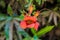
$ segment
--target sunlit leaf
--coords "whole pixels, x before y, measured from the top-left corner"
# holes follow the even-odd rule
[[[53,26],[47,26],[43,28],[37,33],[36,34],[36,35],[41,37],[43,35],[50,31],[55,27]]]

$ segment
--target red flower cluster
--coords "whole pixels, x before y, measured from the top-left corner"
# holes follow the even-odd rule
[[[35,11],[35,16],[33,16],[25,15],[24,18],[20,23],[21,28],[25,29],[28,28],[35,28],[33,29],[38,30],[39,23],[37,22],[37,18],[35,18],[39,15],[39,11],[37,11],[36,13]],[[33,9],[32,4],[29,8],[31,7],[31,11],[30,9],[28,13],[31,14]]]
[[[25,29],[28,28],[33,28],[37,30],[39,25],[39,23],[35,21],[38,20],[33,16],[25,16],[23,22],[22,20],[20,24],[21,28]]]

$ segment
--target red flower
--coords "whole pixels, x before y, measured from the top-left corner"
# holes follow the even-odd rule
[[[34,28],[36,31],[38,29],[39,23],[37,21],[36,17],[32,16],[25,16],[23,22],[22,20],[20,24],[21,28],[25,29],[28,28]]]

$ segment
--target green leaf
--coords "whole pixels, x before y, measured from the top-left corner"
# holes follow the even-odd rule
[[[58,0],[56,1],[60,3],[60,0]]]
[[[6,40],[12,40],[12,25],[14,25],[10,22],[7,22],[5,26],[5,32]]]
[[[31,40],[33,38],[28,38],[26,37],[22,40]]]
[[[31,31],[34,35],[36,32],[37,31],[33,28],[31,28]]]
[[[28,38],[24,38],[23,40],[28,40]]]
[[[13,15],[13,11],[10,5],[8,5],[7,12],[11,17]]]
[[[47,26],[42,29],[37,33],[36,34],[36,35],[41,37],[43,35],[50,31],[55,27],[53,26]]]
[[[39,39],[36,35],[30,40],[41,40],[40,37]]]
[[[53,13],[51,13],[49,17],[48,22],[49,23],[52,21],[53,17]]]
[[[26,0],[27,4],[26,3],[25,7],[29,7],[31,4],[33,0]]]
[[[7,22],[5,26],[5,32],[6,40],[9,40],[9,30],[10,22]]]
[[[48,1],[46,0],[42,0],[41,2],[43,2],[41,4],[43,5],[45,1]]]
[[[38,40],[38,37],[36,36],[34,36],[34,40]]]
[[[22,13],[19,18],[22,20],[24,19],[24,15]]]
[[[54,23],[57,27],[58,24],[57,23],[57,16],[55,15],[53,16],[54,22]]]
[[[20,11],[22,14],[26,13],[25,10],[20,10]]]
[[[23,35],[25,37],[30,38],[30,37],[27,32],[26,32],[22,29],[17,21],[14,21],[16,29],[17,29],[17,33]]]
[[[20,21],[22,20],[18,17],[15,17],[14,20]]]
[[[0,1],[0,5],[4,8],[5,6],[5,2],[4,1]]]
[[[50,16],[48,15],[52,12],[50,11],[45,11],[40,14],[44,17]]]
[[[9,29],[10,31],[9,26],[10,28],[11,24],[12,17],[8,17],[6,21],[7,21],[5,25],[5,32],[6,40],[9,40]]]
[[[36,2],[40,5],[41,5],[41,1],[43,0],[36,0]]]
[[[0,13],[0,21],[6,20],[8,16],[4,15],[5,14]]]
[[[0,29],[6,24],[7,20],[0,22]]]
[[[13,38],[13,21],[14,20],[10,21],[9,32],[9,40],[12,40]]]
[[[0,14],[0,29],[9,21],[13,18],[2,14]]]
[[[32,3],[33,0],[26,0],[27,3]]]
[[[7,16],[7,21],[10,21],[14,18],[10,16],[8,18]]]

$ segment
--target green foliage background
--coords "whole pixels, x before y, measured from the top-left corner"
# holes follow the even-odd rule
[[[1,40],[6,40],[4,39],[9,40],[14,40],[12,39],[17,40],[42,40],[42,38],[41,37],[45,35],[47,33],[51,32],[51,31],[55,29],[53,28],[59,28],[60,30],[60,0],[0,0],[0,30],[1,34],[0,35],[4,35],[2,36],[0,36]],[[24,16],[22,14],[28,11],[28,7],[32,4],[34,5],[34,11],[33,11],[34,13],[37,9],[38,11],[39,9],[40,13],[38,17],[38,22],[39,22],[41,26],[42,27],[37,30],[39,31],[37,31],[33,29],[29,29],[25,30],[21,28],[20,29],[20,24],[19,24],[22,19],[23,21]],[[31,30],[31,34],[29,33]],[[33,36],[30,35],[33,34]],[[48,4],[50,5],[47,5]],[[52,5],[53,5],[53,6],[52,7]],[[53,22],[52,23],[52,21],[53,21]],[[29,32],[29,30],[30,30],[30,31]],[[60,34],[59,33],[59,35],[60,35]],[[2,38],[1,39],[1,37],[2,37]],[[58,38],[59,38],[59,37],[58,36]]]

